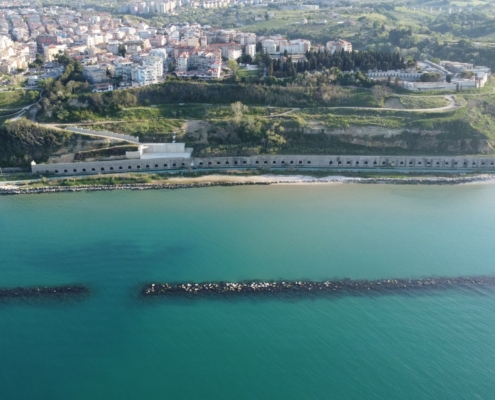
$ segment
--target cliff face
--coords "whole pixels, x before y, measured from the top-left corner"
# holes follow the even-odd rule
[[[302,130],[305,135],[324,134],[345,143],[363,146],[369,148],[373,153],[378,149],[390,149],[394,148],[408,150],[412,152],[422,151],[432,153],[475,154],[488,154],[493,152],[494,142],[483,135],[470,132],[466,132],[466,136],[451,132],[447,129],[443,130],[433,130],[388,128],[376,126],[350,126],[346,128],[330,128],[320,125],[313,125]]]

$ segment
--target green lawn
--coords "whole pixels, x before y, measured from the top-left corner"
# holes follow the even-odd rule
[[[31,90],[18,90],[12,91],[0,92],[0,108],[9,108],[13,109],[25,106],[33,103],[37,101],[39,97],[39,92]]]

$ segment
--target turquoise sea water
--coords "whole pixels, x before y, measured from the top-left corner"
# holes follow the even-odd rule
[[[87,193],[0,197],[0,287],[81,283],[92,286],[92,297],[77,303],[0,303],[0,399],[328,399],[495,399],[495,293],[478,294],[452,291],[420,295],[304,299],[142,300],[136,295],[141,283],[152,281],[164,282],[257,279],[297,279],[414,277],[495,274],[495,185],[436,186],[346,185],[318,185],[218,188],[166,191]]]

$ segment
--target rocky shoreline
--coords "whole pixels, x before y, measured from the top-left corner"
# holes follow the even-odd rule
[[[479,277],[457,277],[451,278],[443,277],[435,278],[413,279],[356,280],[346,279],[315,282],[311,281],[271,281],[267,282],[257,281],[229,282],[185,283],[174,284],[162,283],[153,283],[145,284],[141,289],[140,294],[144,297],[200,297],[264,295],[280,295],[301,296],[324,295],[338,296],[349,295],[371,295],[426,292],[457,288],[472,290],[477,290],[489,288],[495,288],[495,276],[481,276]]]
[[[21,287],[11,288],[0,288],[0,302],[2,301],[16,299],[50,299],[61,300],[84,297],[90,294],[90,290],[88,287],[81,285],[65,285],[63,286],[53,286],[31,287],[25,288]]]
[[[372,178],[357,178],[335,177],[291,180],[287,179],[276,179],[264,181],[247,181],[213,182],[181,183],[161,184],[146,184],[142,183],[113,185],[91,185],[69,186],[49,186],[25,188],[23,187],[0,187],[0,195],[38,194],[51,193],[66,193],[96,191],[127,190],[161,190],[168,189],[170,190],[192,188],[215,187],[221,186],[225,187],[257,185],[292,184],[314,184],[335,183],[358,184],[387,184],[410,185],[452,185],[495,181],[495,175],[483,174],[483,175],[452,177],[436,177]]]

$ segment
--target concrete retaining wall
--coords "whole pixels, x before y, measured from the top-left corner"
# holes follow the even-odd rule
[[[96,136],[106,137],[110,137],[122,140],[131,141],[129,142],[139,143],[139,138],[133,136],[107,131],[98,131],[87,129],[71,126],[63,128],[72,132],[89,135]]]
[[[139,160],[131,160],[127,159],[121,160],[32,165],[32,172],[38,174],[45,174],[66,175],[129,172],[156,170],[171,170],[183,168],[216,169],[223,168],[259,168],[263,167],[280,168],[325,168],[358,169],[380,169],[441,170],[495,170],[495,157],[474,157],[466,156],[446,157],[402,156],[325,156],[281,155],[268,155],[264,156],[240,157],[174,158],[166,158]]]

